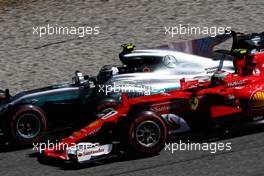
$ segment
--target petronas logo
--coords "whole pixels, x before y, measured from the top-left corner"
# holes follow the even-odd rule
[[[257,108],[255,109],[260,108],[264,108],[264,92],[258,92],[254,93],[250,100],[250,104],[252,108]]]

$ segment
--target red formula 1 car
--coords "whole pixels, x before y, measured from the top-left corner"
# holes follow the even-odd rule
[[[74,160],[80,162],[88,161],[109,154],[115,150],[113,143],[118,141],[123,150],[142,155],[155,155],[161,151],[171,131],[183,131],[182,127],[188,128],[194,132],[204,130],[210,131],[223,126],[245,123],[263,119],[264,111],[264,53],[249,54],[249,52],[241,49],[234,52],[235,54],[234,65],[236,69],[236,73],[227,73],[223,71],[219,71],[213,75],[210,81],[202,82],[195,81],[185,82],[184,78],[181,81],[181,89],[149,96],[127,99],[125,95],[122,96],[122,102],[119,107],[112,109],[106,109],[101,112],[96,120],[68,137],[62,139],[58,145],[45,148],[43,152],[46,156],[58,158],[65,160]],[[174,123],[174,129],[171,128]]]

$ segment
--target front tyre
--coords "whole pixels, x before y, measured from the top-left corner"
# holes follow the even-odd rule
[[[167,139],[168,134],[168,130],[166,125],[162,118],[158,115],[155,113],[151,111],[144,111],[137,114],[133,117],[131,121],[128,125],[127,142],[127,146],[126,146],[129,150],[129,151],[138,155],[145,156],[153,156],[158,154],[163,148]]]
[[[47,130],[47,119],[45,113],[38,107],[31,105],[25,105],[18,107],[12,114],[11,112],[11,117],[9,123],[7,131],[9,137],[12,143],[22,145],[29,145],[33,143],[33,142],[37,142],[42,132]]]

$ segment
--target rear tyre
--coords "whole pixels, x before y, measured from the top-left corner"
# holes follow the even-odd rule
[[[124,136],[124,139],[126,150],[130,153],[134,155],[135,154],[138,156],[153,156],[158,154],[163,148],[167,139],[168,135],[168,131],[167,127],[165,123],[161,117],[155,113],[151,111],[144,111],[139,113],[138,113],[134,116],[133,117],[130,122],[127,126],[126,136]]]
[[[40,134],[45,131],[47,130],[47,119],[45,113],[38,107],[30,105],[19,106],[12,114],[11,112],[10,120],[8,123],[6,131],[9,138],[13,144],[25,145],[29,145],[40,140]]]

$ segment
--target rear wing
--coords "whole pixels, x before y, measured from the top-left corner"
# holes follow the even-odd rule
[[[256,49],[257,51],[261,51],[264,47],[264,32],[260,33],[257,33],[245,34],[237,32],[232,31],[225,34],[217,35],[214,37],[207,37],[198,39],[182,41],[180,42],[173,42],[153,48],[154,49],[160,49],[176,51],[192,54],[200,56],[212,58],[216,60],[220,60],[224,58],[226,60],[232,60],[233,57],[231,56],[230,55],[234,49],[240,49],[240,48],[252,50],[252,49]],[[213,48],[218,45],[226,41],[231,38],[233,39],[232,46],[228,52],[228,50],[224,52],[222,50],[218,52],[214,51]]]
[[[223,54],[224,53],[217,53],[213,51],[213,49],[215,46],[220,44],[226,41],[232,37],[231,32],[230,34],[226,34],[218,35],[214,37],[207,37],[198,39],[182,41],[180,42],[172,42],[165,45],[159,46],[152,49],[163,49],[167,50],[178,51],[190,54],[206,57],[217,59],[221,59]]]

